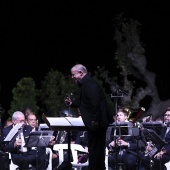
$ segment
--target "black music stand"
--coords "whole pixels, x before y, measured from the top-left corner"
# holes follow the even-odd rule
[[[157,133],[159,136],[161,133],[162,129],[165,125],[163,123],[157,122],[144,122],[143,121],[142,126],[147,129],[151,129]]]
[[[34,147],[44,147],[48,146],[49,143],[54,131],[50,131],[52,130],[48,131],[34,131],[29,134],[29,137],[27,141],[26,142],[25,147],[29,147],[27,148]],[[37,155],[38,149],[36,152],[36,169],[38,169],[38,153]]]
[[[37,146],[42,147],[44,147],[48,145],[52,136],[53,132],[54,131],[33,131],[35,132],[31,132],[29,135],[29,137],[27,141],[26,142],[25,146],[28,147],[39,147]]]
[[[128,136],[132,135],[132,130],[133,124],[130,122],[115,122],[109,126],[114,128],[114,131],[112,131],[111,136],[112,136],[114,132],[114,137],[123,136]]]
[[[70,131],[75,130],[87,130],[87,128],[85,126],[81,117],[80,118],[68,117],[46,117],[45,114],[42,114],[42,118],[47,125],[51,130],[57,131],[62,130],[66,130],[68,133],[68,163],[70,163],[71,157],[70,159],[71,151],[71,145],[70,147],[71,138]],[[71,168],[69,169],[71,170]]]
[[[111,126],[115,129],[113,131],[112,129],[111,136],[115,137],[114,138],[115,143],[116,143],[116,139],[119,138],[123,137],[124,136],[128,136],[132,135],[132,128],[133,124],[130,122],[114,122],[114,123],[109,126]],[[115,145],[116,158],[115,161],[115,168],[116,170],[118,169],[117,162],[117,153],[118,155],[117,150],[117,145]]]
[[[142,131],[145,138],[147,142],[150,141],[155,145],[157,145],[158,149],[159,152],[161,148],[166,144],[167,144],[167,142],[163,140],[162,139],[154,130],[150,129],[143,129]]]
[[[167,144],[167,142],[162,139],[154,130],[150,129],[143,129],[142,131],[146,141],[149,142],[147,141],[152,141],[152,143],[159,146],[160,149],[163,145]]]

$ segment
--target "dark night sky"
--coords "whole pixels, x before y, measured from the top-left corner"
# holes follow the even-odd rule
[[[47,0],[43,2],[30,0],[25,1],[7,0],[1,0],[0,9],[2,23],[1,21],[0,35],[1,39],[0,46],[1,59],[0,64],[0,102],[3,108],[9,107],[12,94],[11,90],[21,78],[29,76],[33,77],[36,83],[39,84],[46,74],[51,68],[56,69],[66,74],[70,74],[70,68],[77,62],[85,64],[90,72],[94,70],[98,66],[105,66],[109,71],[114,72],[114,55],[116,49],[113,40],[113,20],[116,15],[124,12],[126,17],[130,17],[141,23],[140,32],[141,30],[141,40],[146,51],[146,56],[148,63],[148,69],[156,73],[157,77],[158,87],[162,97],[165,99],[170,96],[168,91],[170,83],[167,77],[169,73],[169,64],[168,66],[170,32],[169,5],[164,1],[156,1],[150,2],[139,0],[129,1],[125,0],[116,2],[107,0],[103,2],[93,1],[89,3],[86,1],[53,1]]]

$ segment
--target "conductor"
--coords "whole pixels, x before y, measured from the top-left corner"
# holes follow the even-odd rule
[[[103,91],[99,84],[89,75],[85,66],[81,64],[75,64],[71,69],[71,75],[72,77],[78,85],[80,89],[79,99],[76,99],[72,101],[70,98],[66,98],[65,101],[67,105],[69,105],[74,108],[79,108],[84,123],[87,129],[88,137],[88,142],[89,162],[89,166],[88,170],[105,170],[105,147],[106,131],[110,123],[113,123],[113,116],[107,104],[107,102]]]

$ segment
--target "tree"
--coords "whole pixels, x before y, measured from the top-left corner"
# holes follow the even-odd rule
[[[105,68],[99,68],[100,73],[101,71],[101,76],[105,78],[105,81],[109,83],[112,91],[119,89],[123,89],[127,93],[121,100],[121,105],[122,105],[128,108],[139,109],[143,103],[148,102],[148,107],[145,113],[147,115],[152,114],[154,118],[163,113],[170,104],[170,99],[163,101],[160,99],[155,82],[156,77],[155,73],[151,72],[147,69],[147,63],[145,55],[145,51],[140,40],[139,31],[138,27],[141,24],[131,18],[129,19],[126,18],[121,14],[116,17],[114,21],[115,27],[115,33],[114,40],[117,46],[117,48],[115,60],[117,61],[118,69],[120,70],[120,74],[119,79],[121,76],[121,81],[115,78],[110,78],[109,73],[103,70]]]
[[[36,85],[34,81],[31,77],[24,77],[17,83],[16,87],[14,87],[12,91],[13,95],[13,98],[10,106],[10,110],[8,111],[11,116],[15,111],[19,110],[23,112],[24,112],[25,107],[30,106],[32,107],[35,113],[36,114],[39,108],[37,105],[36,100],[37,91],[36,89]]]
[[[51,69],[45,76],[44,81],[43,80],[41,84],[41,88],[39,91],[39,105],[41,109],[40,110],[43,114],[44,112],[46,116],[60,116],[58,112],[62,109],[68,109],[64,102],[64,97],[65,99],[66,95],[72,95],[72,97],[76,97],[77,91],[78,90],[71,78],[66,76],[60,72],[56,70]]]

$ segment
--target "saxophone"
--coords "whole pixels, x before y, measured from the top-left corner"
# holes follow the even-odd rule
[[[151,141],[150,141],[146,143],[148,144],[148,146],[152,147],[152,150],[151,151],[145,150],[144,154],[145,152],[145,156],[147,156],[152,157],[158,150],[154,145],[154,143],[153,145]]]

